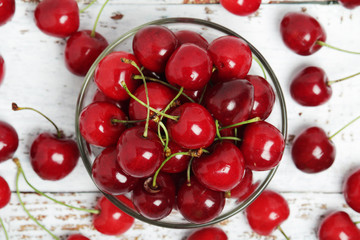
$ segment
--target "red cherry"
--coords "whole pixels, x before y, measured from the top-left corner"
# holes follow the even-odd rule
[[[0,176],[0,209],[4,207],[9,203],[11,196],[11,192],[9,186],[7,182],[4,178]]]
[[[243,40],[237,37],[231,36],[224,36],[216,39],[211,42],[208,48],[208,52],[217,70],[214,73],[219,81],[229,81],[235,79],[241,79],[245,77],[248,73],[250,69],[252,62],[252,54],[250,48],[247,43]],[[234,49],[238,49],[235,52]]]
[[[293,99],[298,103],[304,106],[318,106],[327,102],[330,98],[332,94],[332,90],[330,84],[328,84],[328,78],[324,70],[318,67],[311,66],[303,69],[297,73],[290,86],[290,92]]]
[[[93,102],[108,102],[113,104],[120,108],[123,112],[127,115],[129,102],[128,100],[122,101],[117,101],[110,98],[106,96],[98,89],[97,88],[93,98]]]
[[[0,86],[4,78],[5,72],[5,63],[3,58],[0,54]]]
[[[251,14],[258,10],[261,4],[261,0],[244,0],[240,1],[236,0],[220,0],[220,4],[227,10],[232,13],[236,15],[242,16],[246,16]]]
[[[173,173],[179,173],[187,169],[189,161],[190,161],[190,156],[186,155],[176,155],[166,162],[166,163],[161,169],[162,172]],[[187,150],[181,147],[172,141],[169,141],[168,147],[170,150],[171,154],[177,153],[180,152],[187,152]]]
[[[163,146],[159,139],[158,135],[154,132],[149,129],[146,139],[143,135],[144,131],[143,127],[138,126],[133,128],[127,129],[122,133],[118,141],[117,148],[118,151],[117,160],[119,164],[123,171],[131,176],[138,178],[148,177],[155,173],[164,159]]]
[[[246,200],[251,194],[253,194],[260,184],[260,181],[256,181],[258,182],[253,183],[246,189],[244,189],[244,192],[237,198],[237,202],[241,202]]]
[[[134,35],[133,44],[133,50],[134,54],[144,67],[149,70],[158,73],[164,72],[166,63],[173,52],[176,48],[178,44],[177,39],[172,31],[167,28],[163,26],[148,26],[141,29]]]
[[[96,157],[92,166],[92,175],[94,180],[96,184],[101,190],[114,195],[124,194],[131,191],[137,182],[139,180],[124,173],[120,167],[117,162],[117,154],[116,147],[112,146],[105,149]]]
[[[177,198],[177,202],[178,208],[183,217],[189,221],[195,223],[205,223],[210,221],[217,217],[222,211],[224,207],[225,203],[225,198],[223,192],[214,191],[209,189],[202,185],[192,176],[190,183],[190,185],[186,182],[182,185],[178,191]]]
[[[197,102],[199,102],[204,90],[206,90],[204,87],[203,89],[197,90],[190,90],[184,89],[183,93],[184,93],[194,101]],[[181,103],[190,102],[190,100],[183,95],[182,94],[179,98],[179,99]]]
[[[282,157],[285,145],[284,137],[278,129],[272,125],[264,121],[260,121],[262,122],[257,122],[246,125],[243,136],[243,141],[241,145],[240,149],[243,154],[245,161],[246,166],[252,170],[259,171],[264,171],[269,170],[275,167],[280,161]]]
[[[124,82],[131,93],[137,88],[139,83],[138,80],[134,80],[133,77],[135,75],[140,74],[137,69],[130,64],[122,62],[122,58],[134,61],[138,66],[140,66],[135,56],[126,52],[121,51],[117,52],[113,52],[106,56],[100,61],[95,70],[94,80],[99,89],[108,97],[118,101],[128,100],[130,97],[125,90],[121,84]]]
[[[253,85],[254,89],[254,102],[249,118],[252,118],[259,117],[263,120],[264,120],[271,114],[275,101],[275,94],[273,89],[271,85],[265,79],[260,76],[254,75],[249,75],[244,78],[247,80]]]
[[[358,168],[346,177],[344,182],[343,189],[344,196],[347,203],[352,209],[360,213],[360,168]]]
[[[162,173],[157,174],[156,182],[157,186],[153,190],[152,185],[152,177],[139,182],[134,189],[132,197],[133,203],[135,207],[139,213],[147,218],[154,220],[159,220],[169,215],[172,211],[175,200],[175,187],[174,183],[172,179],[169,175]]]
[[[290,212],[289,207],[287,202],[280,194],[270,190],[264,190],[258,198],[246,208],[246,217],[250,226],[252,230],[258,234],[266,236],[271,234],[279,225],[289,217]]]
[[[67,239],[68,240],[90,240],[90,239],[80,234],[74,234],[70,235]]]
[[[59,138],[57,135],[48,133],[42,133],[35,139],[31,146],[30,152],[30,156],[31,164],[34,170],[42,179],[47,180],[59,180],[63,178],[69,174],[75,167],[78,161],[80,154],[75,141],[64,137]]]
[[[180,146],[185,148],[192,149],[206,148],[212,144],[214,140],[216,134],[216,130],[215,123],[209,112],[202,106],[198,104],[194,103],[186,103],[174,109],[171,113],[171,115],[176,116],[180,116],[180,118],[176,121],[169,119],[167,121],[167,128],[171,139]]]
[[[205,105],[209,112],[219,121],[222,126],[230,125],[244,121],[248,119],[254,103],[254,88],[250,82],[242,79],[243,80],[235,80],[228,82],[220,82],[212,87],[206,94],[205,101]]]
[[[202,48],[197,45],[190,43],[185,43],[176,49],[169,59],[166,65],[165,72],[166,78],[169,83],[173,85],[177,85],[189,90],[198,90],[204,87],[209,81],[211,77],[212,73],[213,64],[206,50]]]
[[[4,25],[7,22],[12,18],[15,12],[15,0],[0,0],[0,26]]]
[[[310,15],[303,13],[290,12],[283,17],[280,28],[282,38],[286,46],[296,53],[304,56],[313,54],[321,48],[321,45],[317,44],[317,41],[325,42],[326,38],[326,34],[324,30],[318,21]]]
[[[190,30],[181,30],[174,33],[177,39],[178,39],[179,45],[181,45],[187,43],[192,43],[206,50],[207,50],[209,44],[208,43],[206,39],[198,33]]]
[[[215,227],[206,227],[208,228],[203,228],[192,233],[188,236],[187,240],[228,240],[228,238],[226,234],[222,229]]]
[[[244,175],[240,181],[235,187],[231,189],[230,194],[231,198],[239,198],[243,196],[247,193],[249,188],[251,187],[253,179],[253,174],[251,169],[246,168],[244,172]]]
[[[79,125],[80,133],[88,143],[98,146],[106,147],[116,144],[121,134],[125,129],[125,125],[121,123],[113,123],[112,120],[115,119],[122,120],[126,120],[126,115],[116,106],[110,103],[106,102],[93,102],[82,110],[80,114],[79,121]]]
[[[208,155],[203,155],[199,158],[195,159],[192,164],[192,169],[199,182],[211,189],[215,191],[229,191],[235,187],[241,180],[244,174],[245,165],[243,156],[239,149],[233,144],[229,142],[222,142],[216,144],[212,153]]]
[[[0,163],[13,157],[14,154],[18,147],[19,141],[18,135],[16,131],[11,125],[6,122],[2,121],[0,121]]]
[[[80,76],[85,76],[88,71],[93,63],[100,54],[108,45],[107,40],[100,34],[95,32],[94,36],[91,36],[91,30],[83,30],[75,33],[70,36],[66,43],[65,50],[65,59],[66,67],[74,74]]]
[[[342,239],[351,240],[356,240],[360,239],[360,231],[352,221],[350,217],[346,212],[341,211],[337,211],[327,215],[321,222],[317,233],[319,240],[344,240]]]
[[[128,215],[122,211],[106,198],[107,197],[102,196],[97,202],[96,209],[100,210],[100,213],[93,215],[93,224],[95,229],[101,233],[108,235],[119,235],[124,233],[129,230],[132,226],[134,222],[134,218]],[[132,202],[126,197],[122,195],[116,197],[117,199],[129,207],[134,208]]]
[[[306,129],[298,135],[295,139],[293,143],[291,152],[292,158],[297,168],[304,172],[309,173],[317,173],[326,170],[334,163],[336,151],[334,143],[329,139],[324,130],[318,127],[311,127]]]
[[[37,6],[34,13],[35,18],[35,22],[38,28],[47,35],[63,38],[67,37],[74,33],[78,30],[79,26],[79,9],[76,0],[64,0],[60,1],[56,0],[42,0]]]
[[[360,1],[358,0],[339,0],[340,3],[345,7],[349,9],[352,9],[358,6],[360,6]]]

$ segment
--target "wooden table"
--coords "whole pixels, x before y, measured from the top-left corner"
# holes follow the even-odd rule
[[[193,3],[208,3],[204,4],[183,4],[182,0],[119,0],[110,2],[104,11],[97,29],[110,43],[121,34],[140,24],[153,20],[166,17],[195,17],[212,21],[223,25],[241,34],[263,53],[273,68],[282,86],[287,103],[289,126],[289,139],[279,170],[268,187],[280,192],[288,201],[291,213],[289,219],[281,226],[293,240],[307,240],[316,239],[316,232],[319,221],[323,215],[333,210],[344,210],[355,220],[360,221],[360,215],[347,206],[342,195],[342,184],[345,174],[353,168],[359,166],[360,154],[358,150],[360,139],[360,122],[356,123],[332,140],[337,148],[336,161],[330,169],[318,174],[305,174],[296,169],[290,157],[291,139],[306,127],[315,125],[324,128],[326,132],[333,133],[346,123],[360,114],[360,78],[333,85],[333,95],[330,101],[323,106],[311,108],[303,107],[294,102],[289,94],[289,83],[294,73],[302,66],[313,65],[324,68],[330,79],[338,79],[358,72],[360,68],[360,56],[347,54],[328,49],[322,49],[316,54],[306,57],[298,56],[285,47],[279,33],[279,24],[284,14],[290,11],[307,12],[319,20],[326,30],[328,38],[326,42],[351,50],[360,51],[360,9],[349,10],[337,4],[304,3],[287,1],[295,4],[275,4],[280,1],[264,1],[257,13],[248,17],[240,17],[230,14],[214,1],[183,1]],[[100,195],[87,173],[81,161],[70,175],[61,181],[55,182],[41,180],[34,172],[29,163],[29,147],[36,135],[44,130],[53,131],[52,126],[36,114],[29,112],[12,112],[10,102],[15,102],[22,106],[31,106],[43,111],[51,118],[68,134],[74,134],[74,116],[76,100],[83,79],[70,74],[64,65],[63,54],[65,40],[47,36],[38,30],[33,20],[33,12],[37,3],[33,1],[16,1],[16,13],[12,20],[0,28],[0,52],[6,62],[6,76],[0,88],[0,119],[7,121],[16,128],[20,138],[20,145],[16,153],[31,183],[51,195],[69,204],[92,208]],[[131,230],[119,237],[104,236],[93,229],[90,215],[56,205],[35,193],[21,180],[21,194],[29,210],[55,234],[63,239],[69,234],[80,232],[92,239],[134,239],[138,240],[151,239],[159,239],[178,240],[183,239],[193,230],[174,230],[156,227],[137,221]],[[0,211],[11,239],[52,239],[49,235],[33,223],[22,209],[15,193],[15,182],[16,168],[12,160],[1,164],[0,173],[9,183],[13,192],[10,204]],[[247,223],[244,215],[241,213],[218,225],[227,232],[229,239],[284,239],[277,230],[270,237],[261,237],[252,232]],[[80,29],[91,29],[102,0],[81,15]],[[115,15],[123,15],[121,19],[110,18]],[[4,239],[1,229],[0,239]],[[79,6],[83,7],[84,3],[80,1]]]

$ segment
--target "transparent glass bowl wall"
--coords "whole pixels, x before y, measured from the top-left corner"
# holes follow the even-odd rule
[[[258,59],[262,64],[266,73],[267,79],[274,89],[276,94],[276,102],[272,113],[266,121],[270,122],[279,129],[286,138],[287,132],[287,116],[285,102],[281,87],[272,69],[265,59],[255,47],[235,32],[223,26],[205,20],[190,18],[168,18],[158,20],[141,25],[126,33],[121,36],[114,42],[109,45],[96,60],[85,77],[84,83],[80,91],[76,108],[75,124],[77,141],[83,162],[90,176],[92,177],[91,170],[94,159],[100,153],[102,149],[94,146],[89,146],[82,137],[79,131],[79,115],[82,109],[92,102],[92,99],[96,90],[96,86],[93,80],[95,69],[100,60],[113,51],[123,51],[132,52],[132,43],[133,35],[140,29],[149,25],[163,25],[174,31],[183,30],[191,30],[199,33],[208,40],[209,44],[215,38],[226,35],[232,35],[241,38],[248,43],[252,51],[254,57]],[[147,223],[163,227],[174,228],[193,228],[202,227],[214,224],[224,220],[238,213],[246,208],[266,187],[276,172],[277,167],[269,171],[261,172],[253,171],[255,181],[261,181],[254,193],[248,197],[245,201],[238,203],[232,199],[227,199],[225,207],[221,215],[212,221],[202,224],[197,224],[191,223],[184,219],[179,212],[175,210],[167,217],[158,221],[148,219],[140,215],[135,211],[120,202],[113,196],[103,192],[104,195],[119,208],[128,214],[138,219]],[[263,76],[263,72],[257,63],[253,60],[251,69],[249,74],[254,74]]]

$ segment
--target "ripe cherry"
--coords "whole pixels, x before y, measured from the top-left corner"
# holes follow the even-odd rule
[[[111,202],[103,195],[97,202],[96,209],[100,210],[100,213],[93,215],[93,224],[95,229],[101,233],[108,235],[119,235],[124,233],[129,230],[132,226],[134,222],[134,218],[128,215],[122,211]],[[134,208],[132,203],[126,196],[121,195],[116,197],[120,201],[124,204],[131,208]]]
[[[4,207],[9,203],[11,196],[11,192],[9,186],[7,182],[4,178],[0,176],[0,209]]]
[[[3,58],[0,54],[0,86],[4,78],[5,72],[5,63]]]
[[[350,217],[346,212],[342,211],[337,211],[329,214],[321,221],[319,228],[317,233],[319,240],[344,240],[342,239],[351,240],[356,240],[360,239],[360,231],[352,221]]]
[[[216,134],[216,130],[215,123],[212,117],[208,111],[204,107],[199,104],[193,103],[186,103],[174,109],[171,113],[172,116],[181,116],[177,121],[170,119],[167,120],[167,128],[171,139],[180,146],[185,148],[192,149],[206,148],[212,144],[214,140]]]
[[[4,25],[7,22],[12,18],[15,12],[15,0],[0,0],[0,26]]]
[[[343,191],[345,199],[348,205],[354,210],[360,213],[360,168],[358,168],[353,171],[347,176],[346,176],[343,187]]]
[[[74,33],[78,30],[79,26],[79,9],[76,0],[64,0],[60,1],[56,0],[42,0],[37,6],[34,13],[35,18],[35,22],[38,28],[47,35],[63,38],[67,37]]]
[[[197,45],[190,43],[183,44],[175,50],[167,62],[165,70],[166,79],[170,84],[183,87],[184,89],[193,90],[198,90],[203,88],[209,81],[211,77],[212,73],[213,64],[207,51]]]
[[[208,228],[203,228],[192,233],[188,236],[187,240],[228,240],[228,238],[226,234],[222,229],[215,227],[206,227]]]
[[[216,68],[215,74],[218,81],[229,81],[235,79],[241,79],[245,77],[248,73],[250,69],[252,62],[252,54],[250,48],[247,43],[243,40],[239,38],[232,36],[224,36],[216,39],[211,42],[208,48],[209,54]],[[235,48],[238,51],[234,51]]]
[[[356,7],[360,6],[360,1],[358,0],[339,0],[340,3],[345,7],[349,9],[352,9]]]
[[[74,234],[70,235],[67,239],[68,240],[90,240],[90,239],[80,234]]]
[[[260,235],[266,236],[271,234],[274,230],[280,226],[280,224],[288,218],[290,213],[289,207],[287,201],[278,193],[271,190],[264,190],[256,200],[248,206],[245,211],[248,222],[252,230]]]
[[[165,71],[165,67],[166,63],[171,55],[178,45],[178,41],[176,37],[172,31],[167,28],[163,26],[148,26],[141,29],[134,35],[133,44],[133,52],[136,57],[145,68],[151,71],[158,73],[162,73]]]
[[[82,110],[80,114],[79,121],[79,126],[80,132],[84,139],[90,144],[103,147],[111,146],[116,144],[118,139],[121,134],[125,129],[125,125],[122,123],[118,123],[114,122],[114,119],[119,120],[126,120],[126,115],[116,106],[108,102],[93,102]]]
[[[181,30],[174,33],[176,37],[178,40],[178,44],[181,45],[185,43],[192,43],[206,50],[207,50],[208,46],[209,45],[207,40],[202,36],[198,33],[190,30]]]
[[[230,193],[230,197],[233,198],[239,198],[246,194],[249,188],[251,187],[253,179],[253,174],[251,169],[246,168],[243,176],[239,183],[233,188],[231,189]]]
[[[13,157],[14,154],[18,147],[19,141],[18,135],[16,131],[11,125],[4,121],[0,121],[0,163],[5,161]]]
[[[245,163],[246,167],[252,170],[260,171],[264,171],[269,170],[275,167],[280,161],[282,157],[285,145],[284,137],[278,129],[272,125],[264,121],[260,121],[246,125],[243,135],[243,140],[240,149],[245,159]]]
[[[261,0],[245,0],[241,1],[235,0],[220,0],[220,4],[227,10],[232,13],[236,15],[242,16],[246,16],[251,14],[258,10],[261,4]]]
[[[88,71],[93,63],[100,54],[108,45],[107,40],[100,34],[95,31],[92,37],[92,30],[83,30],[72,34],[66,43],[65,50],[65,59],[66,67],[74,74],[80,76],[85,76]]]
[[[317,41],[325,42],[326,38],[326,34],[324,30],[318,21],[314,18],[306,13],[302,13],[290,12],[285,15],[282,19],[280,29],[282,38],[286,46],[296,53],[304,56],[313,54],[321,48],[321,46]]]
[[[98,89],[96,89],[95,93],[92,100],[94,102],[108,102],[113,104],[120,108],[127,116],[128,110],[129,100],[121,101],[117,101],[110,98],[105,95]]]
[[[190,156],[186,155],[176,155],[166,162],[166,163],[161,169],[162,172],[173,173],[179,173],[187,169],[190,160]],[[187,151],[186,149],[181,147],[172,141],[169,141],[168,147],[170,151],[170,155],[171,154],[182,152],[186,152]]]

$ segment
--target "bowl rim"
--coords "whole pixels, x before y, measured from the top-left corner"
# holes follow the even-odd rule
[[[281,122],[282,120],[281,132],[283,135],[286,143],[288,126],[287,117],[287,111],[284,96],[279,82],[274,72],[266,60],[262,55],[251,43],[235,32],[219,24],[205,20],[196,18],[177,17],[175,18],[165,18],[152,21],[146,23],[135,27],[119,37],[104,50],[93,63],[86,75],[77,100],[75,116],[75,127],[76,139],[82,160],[89,175],[96,186],[91,173],[92,165],[87,156],[89,153],[86,142],[81,136],[79,128],[79,119],[86,90],[93,77],[96,67],[101,60],[119,44],[136,33],[141,28],[151,25],[160,25],[178,23],[188,23],[212,28],[221,32],[227,35],[238,37],[245,41],[249,46],[252,52],[262,64],[267,73],[268,73],[275,88],[281,110]],[[188,229],[209,226],[220,222],[229,218],[242,211],[258,197],[268,185],[278,169],[279,164],[272,169],[271,169],[266,177],[252,194],[235,208],[206,223],[184,223],[168,222],[160,220],[152,220],[145,217],[120,202],[115,196],[99,190],[104,196],[120,209],[129,215],[139,220],[156,226],[177,229]]]

